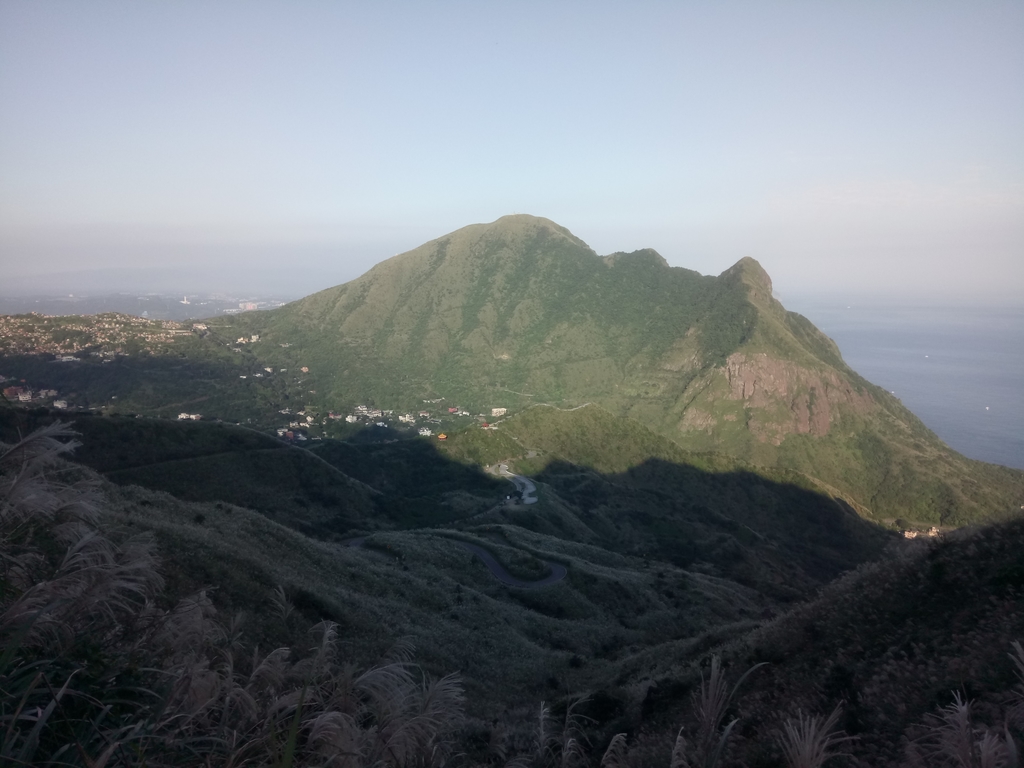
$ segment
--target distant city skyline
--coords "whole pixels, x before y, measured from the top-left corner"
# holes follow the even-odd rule
[[[651,246],[675,265],[716,275],[746,255],[761,261],[782,296],[822,293],[940,301],[1019,303],[1024,277],[1024,5],[1018,2],[660,3],[359,4],[338,2],[66,3],[1,0],[0,25],[0,294],[54,288],[257,292],[300,295],[353,279],[379,261],[458,228],[516,212],[547,217],[568,228],[602,254]]]

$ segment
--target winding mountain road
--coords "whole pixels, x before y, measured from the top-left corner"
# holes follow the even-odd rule
[[[526,580],[518,578],[509,573],[489,551],[477,545],[461,541],[457,544],[481,559],[484,564],[495,578],[507,586],[530,589],[548,586],[563,580],[567,574],[567,568],[559,563],[544,560],[540,561],[551,570],[547,577],[536,580]],[[538,500],[536,496],[537,489],[535,484],[527,478],[510,472],[506,463],[499,463],[495,471],[498,475],[511,481],[520,495],[522,504],[535,504]],[[346,547],[361,548],[365,545],[366,537],[356,537],[342,542]]]
[[[510,574],[494,557],[489,551],[477,545],[465,542],[458,542],[462,547],[479,557],[490,571],[493,576],[506,585],[521,588],[537,588],[546,586],[559,582],[567,576],[567,570],[564,565],[551,561],[541,560],[551,570],[550,574],[542,579],[530,581],[520,579]]]
[[[535,495],[537,490],[535,484],[530,480],[524,476],[516,475],[510,472],[507,464],[502,463],[498,465],[497,471],[499,475],[508,479],[515,485],[518,492],[520,493],[523,504],[535,504],[538,500]]]

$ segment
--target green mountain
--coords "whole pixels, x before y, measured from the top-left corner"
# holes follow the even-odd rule
[[[771,280],[757,262],[746,257],[717,278],[670,266],[652,249],[601,257],[566,229],[544,218],[518,215],[458,230],[377,265],[362,277],[269,312],[249,313],[218,324],[221,335],[258,334],[261,341],[245,351],[263,362],[310,369],[306,382],[317,401],[327,404],[375,403],[383,407],[415,407],[421,400],[441,398],[479,410],[497,406],[518,410],[542,402],[568,408],[590,402],[641,423],[688,450],[722,452],[757,465],[806,473],[848,499],[865,516],[953,526],[1018,510],[1024,500],[1024,473],[966,459],[948,448],[893,396],[864,380],[845,364],[836,345],[802,316],[788,311],[772,296]]]

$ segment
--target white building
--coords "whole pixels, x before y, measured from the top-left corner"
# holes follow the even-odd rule
[[[497,417],[504,416],[507,412],[507,408],[501,407],[491,408],[491,417]]]
[[[426,427],[423,427],[418,430],[420,436],[428,437],[432,435],[432,430]]]

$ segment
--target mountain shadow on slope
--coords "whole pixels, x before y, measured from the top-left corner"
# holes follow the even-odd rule
[[[849,569],[879,556],[897,535],[858,516],[844,501],[795,485],[777,482],[746,470],[716,473],[659,459],[650,459],[622,473],[601,474],[567,462],[554,462],[533,478],[541,486],[541,495],[554,492],[599,545],[610,550],[724,577],[783,601],[797,599]],[[527,507],[509,517],[520,525],[552,535],[558,535],[558,516],[546,516]]]
[[[296,407],[295,401],[305,391],[296,384],[293,377],[267,375],[249,348],[235,353],[220,339],[182,337],[172,344],[156,345],[154,353],[142,353],[103,360],[91,357],[84,350],[81,361],[71,363],[54,363],[49,355],[9,355],[2,358],[5,371],[34,385],[57,390],[77,408],[102,408],[133,415],[137,413],[173,419],[181,412],[200,413],[203,419],[263,423],[268,416],[285,407]]]
[[[78,413],[70,415],[42,408],[27,410],[0,407],[0,440],[10,442],[38,427],[58,420],[70,422],[82,441],[74,459],[121,486],[135,485],[169,494],[184,501],[221,503],[249,508],[305,534],[326,539],[338,538],[354,528],[381,525],[380,495],[302,450],[264,434],[238,426],[208,422],[183,422]]]

